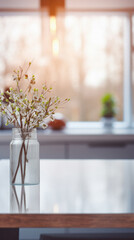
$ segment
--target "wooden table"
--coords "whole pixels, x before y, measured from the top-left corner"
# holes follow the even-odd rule
[[[0,228],[32,228],[37,227],[44,228],[48,227],[53,228],[134,228],[134,160],[40,160],[40,185],[22,187],[22,186],[11,187],[9,183],[9,160],[0,160]]]

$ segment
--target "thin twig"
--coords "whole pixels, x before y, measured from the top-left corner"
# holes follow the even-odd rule
[[[20,163],[21,165],[22,153],[24,145],[24,141],[23,140],[22,145],[20,151],[18,163],[14,176],[12,181],[13,185],[16,179],[17,174],[19,169]]]

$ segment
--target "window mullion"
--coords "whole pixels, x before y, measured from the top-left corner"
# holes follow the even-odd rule
[[[125,32],[124,41],[124,120],[127,124],[128,127],[131,127],[132,125],[132,15],[130,14],[126,17],[125,22],[125,29],[124,34]]]

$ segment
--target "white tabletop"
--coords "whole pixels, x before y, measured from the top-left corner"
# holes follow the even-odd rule
[[[134,160],[40,160],[40,185],[22,187],[17,185],[14,189],[9,183],[9,160],[0,160],[0,213],[129,213],[134,212],[134,178]]]

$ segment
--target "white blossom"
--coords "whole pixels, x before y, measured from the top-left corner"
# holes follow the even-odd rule
[[[55,111],[59,106],[71,99],[67,99],[62,100],[58,97],[57,96],[53,96],[51,87],[49,88],[45,85],[42,86],[42,90],[40,94],[38,88],[35,87],[35,76],[30,77],[28,74],[29,66],[30,68],[31,63],[29,63],[26,71],[24,73],[24,71],[20,66],[18,70],[14,70],[14,73],[12,77],[14,82],[16,82],[16,88],[10,87],[8,91],[4,92],[0,92],[0,112],[5,115],[6,115],[7,119],[7,121],[6,125],[11,124],[12,124],[16,127],[20,128],[22,133],[23,132],[28,131],[32,131],[33,128],[42,127],[43,129],[47,127],[46,120],[49,117],[52,121],[54,118],[53,114],[54,116]],[[25,90],[21,89],[21,86],[24,86],[23,81],[26,81],[26,86]]]

